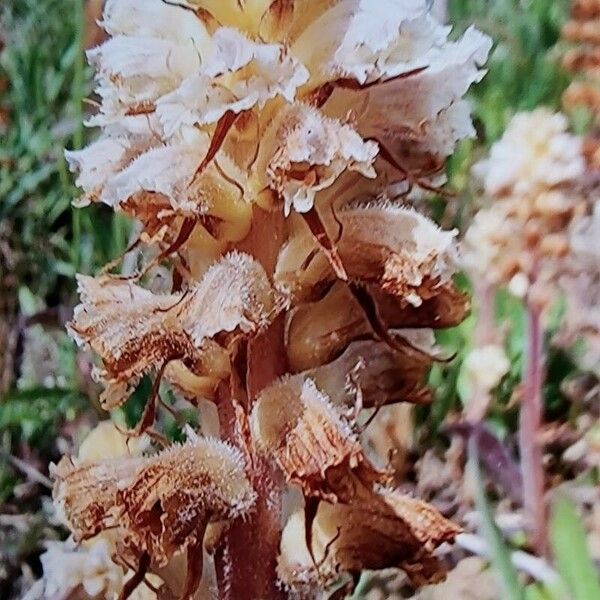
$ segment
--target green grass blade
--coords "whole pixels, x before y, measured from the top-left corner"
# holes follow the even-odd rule
[[[586,535],[582,524],[571,501],[565,498],[560,498],[554,503],[552,512],[550,534],[552,549],[559,572],[570,592],[573,600],[591,600],[600,599],[600,582],[599,575],[590,556],[586,543]]]
[[[524,590],[519,581],[517,572],[511,561],[510,552],[494,522],[492,512],[486,496],[483,480],[483,475],[480,468],[478,452],[475,442],[472,438],[469,444],[469,452],[476,483],[476,505],[481,517],[481,526],[482,532],[489,546],[491,555],[491,561],[497,575],[502,591],[502,600],[525,600]]]

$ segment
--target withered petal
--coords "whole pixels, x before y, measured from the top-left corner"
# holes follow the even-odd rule
[[[384,474],[377,471],[365,458],[357,436],[342,415],[325,394],[319,391],[311,379],[296,376],[283,378],[266,388],[256,400],[250,418],[251,434],[258,450],[271,456],[286,476],[287,480],[302,487],[305,495],[325,497],[333,499],[351,494],[352,479],[355,475],[370,481],[383,480]]]
[[[85,539],[110,528],[118,527],[121,532],[122,546],[139,558],[147,552],[156,566],[164,566],[174,554],[202,540],[206,526],[210,522],[233,519],[249,511],[255,501],[255,493],[245,474],[245,464],[241,452],[221,440],[200,437],[189,431],[189,441],[182,445],[176,445],[154,456],[143,458],[108,459],[96,462],[87,462],[75,466],[65,457],[54,470],[56,481],[54,493],[55,500],[63,510],[76,540]]]
[[[221,332],[237,331],[248,336],[266,325],[273,316],[274,300],[267,276],[260,264],[248,255],[232,252],[210,267],[199,284],[185,292],[159,296],[131,282],[107,277],[96,279],[80,275],[78,280],[82,303],[76,308],[73,320],[69,325],[69,331],[78,343],[90,346],[102,358],[103,368],[96,371],[96,377],[107,386],[102,398],[105,408],[114,408],[124,402],[141,376],[153,369],[157,370],[167,363],[180,360],[194,375],[224,376],[227,372],[223,367],[223,360],[210,338]],[[175,375],[173,368],[166,375]]]
[[[340,572],[358,573],[366,569],[381,569],[391,567],[401,567],[406,569],[409,576],[420,584],[444,571],[431,554],[442,542],[452,541],[461,529],[446,519],[434,508],[420,501],[395,491],[385,489],[371,490],[359,487],[357,496],[351,504],[321,502],[312,525],[313,553],[317,566],[313,563],[305,543],[303,511],[293,514],[284,529],[278,566],[278,574],[284,583],[294,589],[309,587],[313,584],[336,580]]]
[[[293,372],[300,372],[321,366],[334,360],[341,355],[352,341],[377,338],[379,333],[373,330],[364,310],[346,285],[338,281],[320,301],[302,304],[288,313],[286,325],[286,345],[290,367]],[[391,295],[371,287],[366,288],[371,296],[382,326],[388,329],[388,336],[397,337],[398,344],[389,347],[404,354],[432,354],[433,348],[420,348],[420,344],[414,338],[415,333],[424,328],[437,329],[456,325],[464,319],[469,306],[466,296],[457,290],[451,282],[438,288],[436,295],[423,301],[420,307],[404,303]],[[409,349],[416,344],[418,352],[414,353]],[[441,357],[433,353],[436,359]]]
[[[384,202],[373,202],[365,204],[351,204],[336,212],[337,227],[341,230],[335,247],[351,280],[365,284],[370,284],[399,299],[405,304],[420,306],[424,300],[432,297],[448,283],[457,269],[457,247],[454,239],[457,232],[440,230],[435,223],[410,208],[400,207]],[[281,250],[274,278],[276,287],[293,300],[302,300],[326,281],[331,281],[334,274],[325,255],[319,249],[308,230],[305,228],[295,234]]]

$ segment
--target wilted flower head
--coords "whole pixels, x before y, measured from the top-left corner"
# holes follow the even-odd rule
[[[244,461],[241,452],[222,441],[198,437],[189,430],[190,439],[185,445],[175,445],[154,456],[143,458],[117,458],[77,463],[65,456],[54,469],[56,483],[54,493],[55,501],[61,508],[76,541],[86,540],[104,531],[117,528],[117,549],[120,557],[128,564],[138,565],[141,570],[149,566],[164,567],[175,554],[190,548],[201,548],[208,523],[234,519],[248,512],[255,501],[255,493],[246,477]],[[189,593],[199,584],[199,579],[193,579]]]
[[[464,94],[482,75],[491,40],[471,27],[456,41],[448,41],[449,30],[430,15],[426,0],[253,0],[245,2],[229,0],[106,0],[103,25],[110,37],[87,54],[95,70],[100,107],[88,122],[102,129],[99,139],[85,149],[66,154],[87,202],[102,202],[140,221],[144,268],[129,279],[112,275],[79,278],[81,302],[69,327],[72,336],[99,356],[96,378],[104,385],[102,404],[108,410],[123,405],[142,377],[155,374],[151,400],[135,433],[152,427],[163,378],[179,398],[214,400],[225,442],[197,438],[152,456],[58,463],[56,494],[76,539],[84,539],[117,525],[121,541],[115,553],[143,569],[162,567],[182,551],[188,553],[188,591],[196,585],[205,530],[215,520],[231,524],[210,545],[224,597],[271,597],[276,578],[275,567],[281,539],[281,489],[284,482],[303,490],[305,522],[332,523],[348,518],[378,532],[353,551],[355,533],[344,531],[329,564],[330,573],[377,567],[377,540],[388,536],[389,557],[411,569],[427,572],[432,548],[455,535],[456,528],[426,506],[410,512],[387,486],[388,474],[373,467],[363,453],[356,414],[398,401],[426,402],[431,396],[424,386],[428,367],[437,357],[432,330],[460,323],[469,305],[452,280],[457,267],[455,232],[444,231],[406,205],[411,189],[432,190],[457,142],[474,134]],[[170,290],[149,291],[145,274],[156,264],[171,266]],[[421,527],[425,513],[440,527],[428,533]],[[247,547],[247,540],[256,541],[255,563],[248,564]],[[309,555],[318,550],[307,527],[304,537]],[[379,508],[370,517],[365,511],[372,501]],[[337,502],[331,516],[326,502]]]
[[[220,375],[227,376],[228,368],[221,366],[223,362],[219,345],[210,342],[217,334],[237,332],[248,336],[266,325],[274,317],[274,300],[269,282],[262,266],[248,255],[231,252],[209,268],[200,282],[185,291],[168,295],[155,294],[129,281],[107,278],[101,280],[79,275],[78,282],[82,303],[76,309],[69,330],[78,343],[90,346],[102,359],[104,368],[95,370],[96,377],[106,385],[101,400],[108,410],[118,406],[127,399],[142,376],[152,369],[177,361],[194,375],[206,377],[205,392],[210,393],[210,380],[215,388]],[[173,378],[173,384],[185,388],[184,374],[178,377],[179,370],[171,369],[167,374]]]

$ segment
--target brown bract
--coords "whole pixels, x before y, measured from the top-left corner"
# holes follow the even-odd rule
[[[185,292],[167,295],[157,295],[129,281],[106,277],[101,280],[83,276],[78,279],[82,303],[76,308],[73,320],[68,328],[78,343],[88,345],[102,358],[103,368],[97,372],[98,378],[106,384],[102,399],[105,408],[114,408],[125,401],[142,375],[152,370],[159,370],[173,361],[179,361],[179,366],[170,368],[167,375],[173,377],[177,387],[185,389],[193,385],[192,377],[185,372],[184,367],[193,375],[210,377],[216,382],[228,373],[228,362],[212,339],[217,334],[234,332],[244,335],[251,335],[267,324],[274,314],[274,300],[266,274],[258,262],[244,254],[230,253],[209,268],[200,282]]]
[[[305,519],[302,512],[295,513],[288,521],[283,533],[281,551],[278,566],[278,574],[286,585],[295,590],[305,590],[335,581],[341,571],[356,575],[366,569],[381,569],[389,567],[402,567],[416,586],[443,577],[444,569],[431,553],[442,543],[452,540],[461,529],[441,515],[437,510],[420,501],[395,491],[382,489],[372,490],[358,486],[356,496],[351,504],[321,502],[312,525],[312,556],[308,551],[305,539]]]
[[[66,457],[55,468],[55,500],[62,509],[76,540],[87,539],[103,531],[117,528],[118,534],[117,549],[124,563],[133,562],[142,565],[146,556],[154,567],[164,567],[174,554],[201,543],[208,523],[233,519],[248,512],[254,503],[255,494],[245,474],[245,465],[241,453],[223,441],[199,437],[189,431],[190,441],[147,458],[124,458],[74,464]]]
[[[353,481],[355,477],[370,483],[385,479],[385,473],[379,472],[365,458],[358,438],[349,424],[332,404],[327,396],[317,389],[313,380],[296,377],[280,379],[261,393],[253,407],[250,419],[251,432],[257,449],[271,456],[290,482],[299,485],[306,496],[313,496],[336,501],[343,498],[349,500],[352,495]]]

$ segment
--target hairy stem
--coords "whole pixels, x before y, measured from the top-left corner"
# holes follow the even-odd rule
[[[277,600],[285,597],[277,582],[276,568],[281,532],[281,508],[283,481],[263,457],[255,453],[250,443],[246,449],[250,454],[251,461],[249,476],[258,497],[253,511],[245,520],[233,523],[226,533],[216,555],[217,576],[221,600]],[[238,354],[237,368],[230,385],[219,390],[218,408],[222,432],[225,438],[237,445],[245,443],[236,417],[234,402],[238,402],[248,415],[256,396],[275,379],[287,372],[287,362],[284,341],[284,321],[280,316],[263,333],[248,343],[247,347]],[[239,245],[239,249],[252,255],[261,262],[267,273],[272,274],[279,249],[284,240],[285,226],[281,212],[269,213],[257,208],[254,215],[252,229],[247,238]]]
[[[256,505],[247,519],[235,521],[225,533],[215,556],[215,560],[220,600],[276,600],[284,597],[277,584],[276,563],[279,546],[281,523],[281,488],[269,465],[262,458],[254,456],[250,477],[257,495]],[[220,418],[226,418],[232,408],[231,399],[220,397]],[[224,437],[235,443],[236,434],[224,432]]]
[[[531,540],[534,547],[541,556],[547,553],[547,539],[546,528],[547,518],[544,497],[544,484],[543,455],[539,437],[543,414],[543,399],[542,390],[544,373],[543,334],[539,309],[528,303],[527,314],[526,350],[519,428],[519,442],[522,477],[524,489],[524,508],[530,521],[532,534]]]

